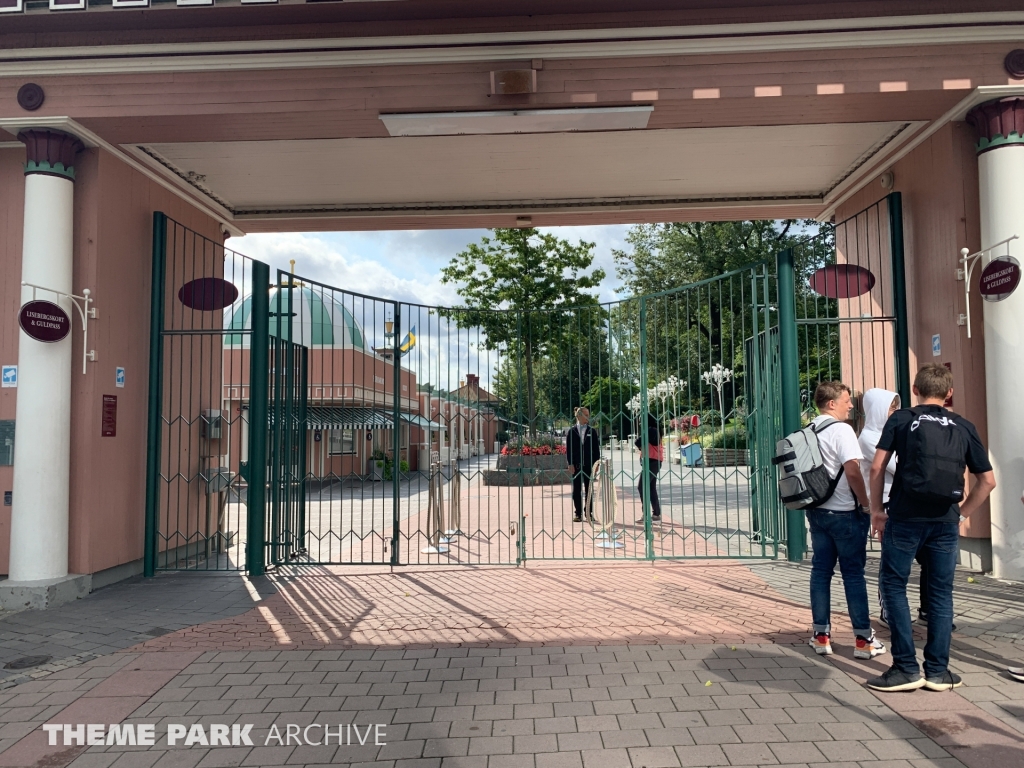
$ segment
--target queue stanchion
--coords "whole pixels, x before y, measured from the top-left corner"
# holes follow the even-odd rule
[[[422,554],[446,554],[448,550],[441,538],[441,533],[443,526],[443,498],[441,465],[439,462],[430,466],[430,474],[428,488],[427,534],[428,542],[427,546],[420,550]]]
[[[451,483],[448,527],[444,532],[447,542],[457,536],[461,536],[465,535],[461,530],[461,474],[457,462],[453,461],[451,465]]]
[[[591,486],[592,493],[588,495],[588,505],[594,505],[595,496],[600,520],[600,531],[595,537],[597,547],[605,549],[622,549],[625,545],[619,540],[620,532],[615,527],[618,505],[616,492],[609,459],[601,459],[595,464]],[[593,512],[593,507],[589,506],[588,511]]]

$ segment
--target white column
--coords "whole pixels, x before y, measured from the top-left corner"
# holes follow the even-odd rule
[[[72,335],[56,343],[37,342],[19,329],[19,379],[16,409],[17,444],[14,464],[9,584],[58,579],[68,575],[69,492],[72,353]],[[21,137],[28,147],[28,164],[26,168],[23,245],[21,280],[67,293],[72,293],[73,235],[73,170],[69,167],[81,145],[76,138],[49,131],[31,131]],[[79,321],[69,300],[38,290],[37,298],[59,304],[70,315],[73,333]],[[22,286],[22,303],[32,300],[32,289]]]
[[[988,446],[997,484],[990,500],[994,575],[998,578],[1024,581],[1024,506],[1020,500],[1024,482],[1024,410],[1018,406],[1024,369],[1024,285],[1001,302],[980,301],[984,307]],[[1017,234],[1021,239],[1011,244],[1010,253],[1024,265],[1024,139],[987,136],[982,129],[979,162],[981,244],[983,248]],[[1001,102],[979,108],[992,118],[992,110],[1013,115],[1013,103]],[[980,123],[991,130],[992,121],[986,119]],[[1022,100],[1015,109],[1024,107]],[[1000,249],[994,255],[1006,253]]]

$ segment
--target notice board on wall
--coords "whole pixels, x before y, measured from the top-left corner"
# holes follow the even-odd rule
[[[116,436],[117,416],[117,397],[112,395],[102,395],[102,408],[101,435],[104,437],[111,437]]]

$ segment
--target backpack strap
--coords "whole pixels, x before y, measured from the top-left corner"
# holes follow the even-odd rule
[[[811,430],[817,435],[823,432],[830,427],[841,422],[829,416],[829,420],[822,423],[816,427],[812,423]]]

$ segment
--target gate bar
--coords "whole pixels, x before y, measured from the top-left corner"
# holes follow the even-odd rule
[[[895,342],[897,358],[897,389],[904,407],[910,406],[911,400],[911,380],[910,375],[905,263],[902,200],[902,195],[899,191],[891,193],[887,196],[889,223],[895,323]]]
[[[167,216],[163,212],[155,211],[153,217],[150,348],[148,397],[148,421],[144,569],[144,577],[149,578],[155,575],[158,544],[159,485],[161,457],[161,418],[163,387],[163,342],[162,333],[164,321]]]
[[[393,519],[391,565],[399,565],[400,503],[401,429],[401,363],[400,359],[401,351],[401,304],[395,303],[393,347],[393,450],[392,469],[393,507]],[[410,454],[411,450],[411,429],[410,431]]]
[[[252,261],[252,287],[249,398],[249,460],[248,464],[246,568],[251,576],[265,575],[265,528],[267,472],[267,446],[269,383],[269,298],[270,284],[268,263]]]
[[[777,271],[779,316],[782,416],[782,433],[786,435],[801,428],[801,415],[796,308],[794,254],[792,249],[787,248],[778,253],[777,260]],[[802,560],[806,550],[806,530],[804,514],[801,510],[786,509],[787,559],[791,562],[798,562]]]

